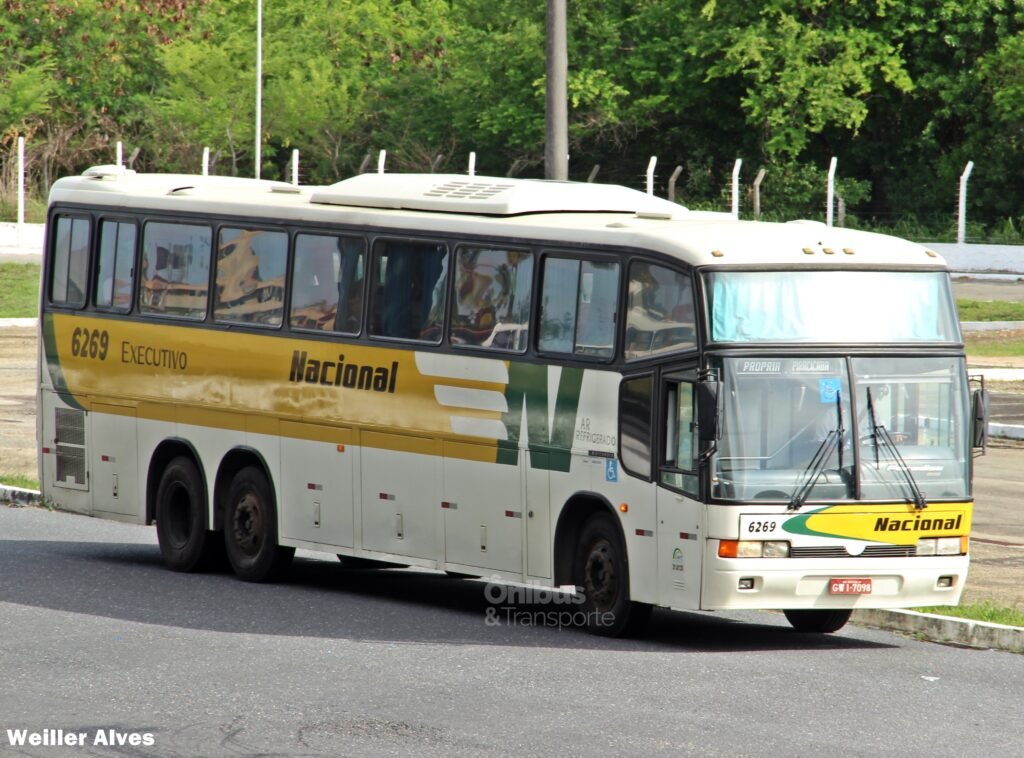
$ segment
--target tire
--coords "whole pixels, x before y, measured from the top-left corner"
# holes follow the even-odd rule
[[[574,581],[577,587],[582,588],[584,599],[580,607],[585,619],[584,627],[592,634],[611,637],[632,636],[641,632],[650,615],[651,605],[630,601],[628,568],[625,549],[617,525],[609,514],[599,513],[592,516],[584,525],[578,541],[574,564]]]
[[[265,582],[277,579],[289,565],[294,554],[294,548],[284,548],[277,544],[277,516],[274,494],[266,476],[261,469],[250,466],[240,470],[233,478],[228,490],[224,516],[224,543],[231,568],[240,579],[252,582]]]
[[[163,472],[156,492],[155,517],[159,545],[164,565],[175,571],[191,572],[206,566],[217,551],[217,542],[215,533],[207,531],[207,516],[203,480],[195,464],[189,457],[180,456],[172,459]]]
[[[789,622],[796,631],[807,633],[829,633],[836,632],[844,626],[852,615],[852,609],[841,609],[839,610],[785,610],[784,614]]]

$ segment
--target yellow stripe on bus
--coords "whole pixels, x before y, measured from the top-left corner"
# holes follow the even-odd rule
[[[506,383],[455,376],[426,376],[418,370],[416,351],[318,340],[305,340],[279,334],[266,335],[190,327],[166,322],[153,323],[96,318],[82,315],[48,314],[53,320],[53,344],[47,348],[55,388],[89,411],[95,403],[125,406],[124,415],[197,426],[263,434],[300,434],[304,439],[325,434],[293,426],[282,428],[280,422],[309,422],[323,426],[346,425],[420,436],[471,440],[492,446],[486,458],[493,461],[503,425],[503,407],[452,407],[450,396],[489,397],[503,401]],[[381,440],[365,432],[387,449],[421,449],[417,441]],[[493,361],[502,371],[507,378],[507,361]],[[437,455],[436,444],[427,454]],[[474,434],[459,434],[468,427]]]

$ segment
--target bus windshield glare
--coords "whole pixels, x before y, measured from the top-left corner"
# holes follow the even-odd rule
[[[955,343],[962,341],[946,272],[896,272],[835,270],[831,271],[731,271],[715,272],[708,275],[711,342],[784,342],[815,343],[922,342]]]
[[[793,501],[804,484],[806,501],[895,500],[915,502],[918,489],[926,500],[962,498],[969,494],[969,443],[966,417],[967,391],[962,382],[964,368],[960,357],[895,358],[793,357],[723,358],[723,434],[713,461],[713,495],[730,500]]]

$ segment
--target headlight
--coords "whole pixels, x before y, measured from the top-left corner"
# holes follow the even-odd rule
[[[936,539],[937,544],[936,555],[957,555],[961,554],[961,542],[960,537],[945,537]]]
[[[770,558],[788,558],[790,545],[787,541],[767,541],[763,543],[763,557]]]
[[[967,539],[964,535],[955,537],[927,538],[918,540],[916,550],[916,556],[934,556],[938,555],[945,556],[961,555],[967,553]]]

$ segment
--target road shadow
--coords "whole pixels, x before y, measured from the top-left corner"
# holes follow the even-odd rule
[[[339,562],[298,557],[283,581],[276,584],[246,584],[225,573],[181,574],[164,569],[156,545],[107,542],[0,540],[0,602],[172,627],[244,634],[295,636],[411,644],[449,644],[660,652],[823,650],[897,647],[866,638],[875,634],[852,626],[834,635],[800,634],[791,629],[781,614],[752,612],[708,614],[656,610],[642,638],[623,640],[599,638],[567,625],[574,606],[563,604],[511,604],[500,602],[500,593],[484,581],[458,579],[434,572],[405,569],[346,569]]]

